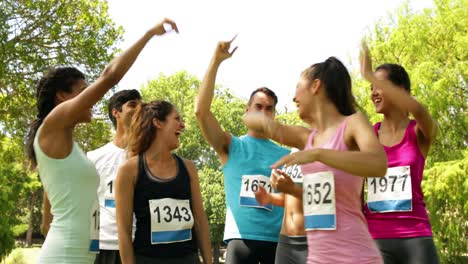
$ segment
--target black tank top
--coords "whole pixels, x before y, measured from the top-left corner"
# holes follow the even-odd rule
[[[154,176],[148,174],[145,168],[146,163],[143,154],[140,154],[138,158],[138,174],[134,192],[134,211],[136,219],[136,228],[134,241],[133,243],[135,254],[150,257],[179,257],[197,252],[196,235],[193,227],[182,232],[176,230],[167,232],[156,230],[151,230],[151,210],[153,215],[154,227],[159,228],[164,225],[154,223],[161,223],[166,225],[163,229],[167,227],[167,222],[178,223],[187,223],[191,217],[193,222],[193,214],[190,216],[188,211],[193,209],[191,198],[190,179],[188,171],[182,159],[174,154],[177,166],[177,171],[176,176],[168,181],[155,179]],[[171,202],[170,206],[166,206],[164,201],[173,199],[189,201],[186,206],[177,206],[182,204],[175,202]],[[178,242],[172,242],[182,240],[188,239],[189,240]],[[191,238],[187,235],[191,232]]]

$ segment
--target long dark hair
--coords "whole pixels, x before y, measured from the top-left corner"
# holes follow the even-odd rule
[[[347,116],[355,113],[356,102],[352,92],[351,78],[348,71],[341,61],[334,57],[330,57],[323,62],[314,64],[302,72],[302,76],[310,82],[316,79],[319,79],[325,88],[327,97],[330,99],[341,114]]]
[[[38,129],[43,121],[56,105],[55,99],[57,91],[63,91],[68,93],[72,93],[72,87],[77,81],[86,79],[85,78],[84,74],[74,67],[57,67],[47,72],[39,81],[36,86],[36,102],[38,113],[36,119],[30,124],[29,131],[26,137],[25,150],[26,155],[30,162],[31,168],[34,169],[37,165],[36,157],[33,146],[34,140]]]
[[[169,102],[162,100],[157,100],[149,103],[143,103],[139,105],[134,115],[133,116],[129,131],[128,142],[128,149],[130,157],[137,155],[146,151],[156,137],[156,128],[153,124],[153,119],[155,118],[160,121],[164,122],[169,114],[174,110],[174,106]]]

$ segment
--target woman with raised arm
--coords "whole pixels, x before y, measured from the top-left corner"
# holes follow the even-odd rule
[[[39,256],[38,263],[93,263],[95,256],[94,252],[99,250],[98,222],[99,216],[97,198],[98,175],[92,162],[88,160],[85,154],[74,140],[73,133],[77,124],[91,121],[91,110],[94,104],[111,88],[116,85],[132,65],[140,52],[150,39],[156,35],[162,35],[166,32],[162,24],[169,23],[174,30],[178,31],[175,22],[165,19],[150,30],[132,46],[111,62],[104,70],[96,82],[90,85],[86,83],[84,74],[72,67],[61,67],[51,70],[41,78],[37,86],[37,103],[38,111],[37,120],[31,125],[26,144],[26,151],[33,168],[37,168],[45,191],[44,200],[44,208],[50,208],[51,212],[44,212],[48,217],[43,218],[52,222],[43,223],[44,230],[47,235]]]
[[[151,263],[182,264],[199,263],[198,254],[199,247],[205,264],[212,264],[211,244],[209,237],[208,221],[203,207],[197,170],[193,162],[182,158],[172,153],[179,147],[179,138],[184,128],[184,124],[178,112],[171,103],[159,100],[146,104],[142,104],[134,115],[129,132],[128,143],[128,150],[132,157],[121,166],[116,177],[116,212],[120,253],[123,264],[142,264]],[[133,214],[136,219],[136,228],[134,241],[132,245],[132,232]]]
[[[374,104],[376,112],[383,115],[383,120],[374,125],[374,130],[387,155],[388,161],[388,169],[385,178],[379,179],[368,179],[368,192],[365,213],[368,223],[370,233],[377,243],[384,258],[385,264],[399,263],[403,264],[424,263],[431,264],[439,263],[438,256],[434,243],[429,218],[425,206],[421,184],[426,159],[431,145],[434,141],[437,133],[437,123],[431,116],[427,109],[410,94],[410,79],[407,72],[400,64],[383,64],[377,67],[375,72],[372,71],[371,58],[368,48],[364,43],[361,61],[361,72],[364,78],[372,83],[372,90],[371,99]],[[410,119],[409,112],[414,119]]]
[[[367,224],[362,211],[362,200],[364,177],[383,177],[387,166],[384,152],[372,130],[372,126],[364,115],[355,111],[355,104],[351,89],[351,78],[345,66],[336,58],[330,57],[326,61],[314,64],[302,72],[296,91],[294,100],[297,105],[300,118],[314,129],[297,126],[286,126],[260,116],[246,116],[246,122],[249,127],[285,144],[303,150],[284,157],[271,166],[275,169],[272,185],[279,191],[293,195],[303,202],[305,228],[307,233],[308,247],[307,263],[382,263],[382,258],[367,229]],[[303,187],[297,186],[287,174],[277,168],[282,165],[293,165],[302,163]]]

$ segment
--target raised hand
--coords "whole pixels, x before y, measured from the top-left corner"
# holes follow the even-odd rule
[[[255,197],[259,204],[262,205],[270,204],[271,203],[271,199],[270,195],[266,192],[266,190],[263,186],[259,185],[259,190],[253,194],[255,194]]]
[[[372,70],[372,64],[370,52],[365,40],[363,40],[362,43],[362,47],[360,57],[360,70],[361,74],[364,78],[370,82],[373,82],[375,79],[374,74]]]
[[[149,32],[153,35],[162,35],[166,33],[167,32],[164,25],[169,25],[173,31],[174,29],[178,34],[179,32],[179,31],[175,22],[167,18],[164,18],[162,21],[157,24],[152,28],[151,28]]]
[[[287,166],[291,166],[295,164],[305,164],[315,162],[317,158],[317,149],[311,149],[313,150],[308,150],[295,152],[288,155],[284,156],[279,160],[272,165],[271,168],[276,169],[282,165]],[[286,175],[288,174],[283,173]]]
[[[237,35],[236,35],[229,41],[224,42],[222,41],[218,42],[217,46],[215,51],[214,58],[215,61],[220,62],[224,61],[226,59],[231,58],[234,53],[237,49],[239,47],[235,47],[230,53],[229,49],[230,50],[231,43],[236,39]]]

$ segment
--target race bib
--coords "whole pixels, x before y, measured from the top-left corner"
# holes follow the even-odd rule
[[[240,206],[259,208],[271,211],[274,207],[270,204],[264,205],[260,205],[255,198],[255,194],[254,193],[258,191],[260,186],[264,187],[267,193],[271,193],[272,188],[269,177],[262,175],[242,175],[242,181],[240,195]]]
[[[367,178],[367,204],[370,211],[376,213],[398,212],[405,211],[412,211],[412,192],[410,168],[409,166],[402,166],[398,167],[388,168],[385,177],[379,178]]]
[[[162,199],[149,200],[149,206],[151,218],[151,244],[166,244],[191,240],[192,238],[192,228],[194,224],[193,214],[192,213],[189,200],[181,200],[169,198],[164,198]]]
[[[90,222],[90,242],[89,251],[92,253],[99,253],[99,232],[100,220],[99,209],[99,205],[98,201],[96,201],[93,206],[91,211]]]
[[[114,180],[111,180],[106,186],[106,190],[104,196],[104,206],[107,208],[115,208],[115,200],[114,193],[115,191]]]
[[[302,186],[303,180],[303,176],[302,171],[300,165],[294,164],[296,165],[289,166],[285,166],[283,169],[284,172],[290,176],[295,183]],[[299,150],[295,148],[291,150],[291,154],[296,152]]]
[[[303,199],[305,223],[305,227],[306,231],[317,230],[336,230],[336,208],[334,174],[330,171],[325,172],[321,172],[305,175],[303,182]]]

